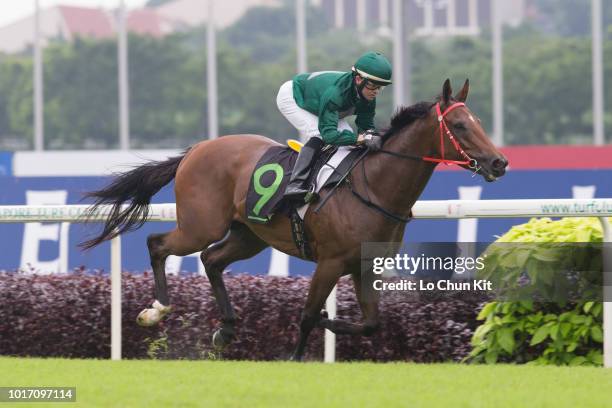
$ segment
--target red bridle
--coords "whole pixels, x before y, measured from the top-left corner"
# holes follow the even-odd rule
[[[437,118],[439,123],[440,145],[440,150],[441,158],[423,157],[422,160],[430,162],[443,163],[447,165],[451,164],[466,165],[472,169],[478,169],[478,162],[470,157],[463,149],[453,134],[448,127],[444,119],[447,114],[456,108],[465,106],[465,103],[461,102],[457,102],[446,108],[445,112],[441,112],[440,101],[436,105]],[[444,134],[446,134],[456,150],[465,160],[450,160],[445,158],[444,139]]]
[[[441,107],[439,101],[436,105],[437,118],[439,123],[440,135],[440,150],[441,158],[437,158],[400,153],[395,152],[382,149],[377,151],[379,152],[403,159],[449,164],[466,165],[473,170],[473,176],[479,172],[480,168],[477,161],[473,159],[465,152],[448,127],[444,119],[447,114],[456,108],[465,106],[464,102],[457,102],[448,107],[444,112],[441,112]],[[391,213],[369,199],[369,193],[365,198],[354,189],[352,183],[348,183],[351,192],[364,204],[380,212],[386,217],[395,221],[405,223],[411,220],[412,215],[407,217]],[[367,148],[362,154],[352,165],[342,178],[314,211],[316,214],[332,195],[334,191],[351,172],[360,161],[370,152]],[[456,151],[466,160],[449,160],[445,158],[444,137],[445,132],[447,134]],[[362,161],[362,167],[364,174],[365,187],[367,193],[368,184],[365,171],[365,166]]]

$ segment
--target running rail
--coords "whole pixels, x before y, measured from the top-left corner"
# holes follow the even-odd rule
[[[418,201],[412,209],[412,214],[415,219],[505,218],[552,217],[599,217],[603,230],[604,242],[612,242],[612,229],[607,218],[612,216],[612,197],[598,199],[556,199],[466,200]],[[53,222],[84,222],[89,205],[69,205],[31,206],[17,205],[15,206],[0,206],[0,223]],[[120,235],[111,241],[111,359],[121,360],[121,252]],[[612,302],[604,302],[604,367],[612,369]],[[174,203],[151,205],[148,221],[167,222],[176,222],[176,207]],[[604,250],[604,299],[612,298],[612,253]],[[325,336],[325,362],[335,362],[335,335],[326,329]],[[334,318],[336,309],[335,287],[327,300],[326,307],[330,318]],[[96,221],[104,221],[110,210],[110,206],[103,206],[89,218]]]
[[[487,218],[563,217],[571,216],[604,217],[612,217],[612,198],[598,199],[536,199],[494,200],[453,200],[419,201],[414,205],[412,212],[415,219],[423,218],[432,219]],[[0,223],[43,222],[83,222],[89,205],[49,205],[31,206],[17,205],[15,206],[0,206]],[[149,221],[171,222],[176,220],[176,209],[174,203],[166,204],[152,204],[150,208]],[[110,206],[103,206],[93,214],[93,219],[103,221],[110,211]]]

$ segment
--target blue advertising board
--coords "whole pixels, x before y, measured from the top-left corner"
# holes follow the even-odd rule
[[[436,171],[420,199],[427,200],[472,199],[568,198],[576,197],[587,198],[612,197],[612,169],[522,170],[510,170],[505,177],[494,183],[486,183],[479,177],[472,178],[469,172],[459,171]],[[70,269],[81,268],[108,271],[110,259],[108,242],[90,251],[81,251],[77,244],[95,233],[100,225],[64,224],[0,224],[0,270],[35,269],[46,265],[53,269],[59,266]],[[102,187],[110,177],[20,177],[5,175],[0,177],[0,205],[41,204],[82,204],[82,193]],[[478,220],[414,220],[407,226],[404,240],[412,242],[494,241],[496,235],[502,234],[513,225],[527,221],[523,219],[482,219]],[[122,263],[125,270],[137,272],[150,269],[146,244],[146,235],[173,229],[173,223],[146,223],[143,229],[122,236]],[[238,262],[230,267],[232,272],[241,273],[268,274],[273,253],[268,249],[252,259]],[[289,275],[306,275],[312,273],[315,264],[291,258],[289,262]],[[174,268],[187,271],[198,271],[197,257],[186,257],[173,260]],[[174,202],[173,188],[172,184],[161,190],[153,199],[154,203]]]
[[[0,151],[0,177],[3,176],[11,176],[12,174],[12,162],[13,154],[10,152],[4,152]]]

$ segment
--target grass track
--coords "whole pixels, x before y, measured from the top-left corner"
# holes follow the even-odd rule
[[[557,408],[612,407],[612,370],[592,368],[541,367],[504,365],[488,366],[474,366],[450,364],[423,365],[403,363],[382,364],[366,363],[344,363],[329,365],[318,363],[279,363],[204,361],[126,361],[4,358],[0,359],[0,386],[77,386],[77,403],[27,404],[19,403],[18,407],[68,406],[99,407],[260,407],[280,406],[285,407],[376,407],[380,406],[427,407],[546,407]]]

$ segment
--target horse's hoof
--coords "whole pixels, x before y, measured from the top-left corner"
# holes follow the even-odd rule
[[[138,325],[145,327],[153,326],[157,324],[161,320],[160,313],[157,309],[148,308],[141,311],[138,315],[136,321]]]
[[[298,356],[294,354],[290,357],[289,361],[296,362],[302,362],[303,360],[303,356]]]
[[[157,299],[153,304],[153,308],[148,308],[141,311],[137,317],[136,321],[138,325],[148,327],[156,325],[167,314],[171,311],[171,307],[162,305]]]
[[[224,339],[222,333],[222,329],[220,328],[213,333],[212,340],[212,344],[214,348],[218,351],[220,351],[224,349],[228,344]]]

